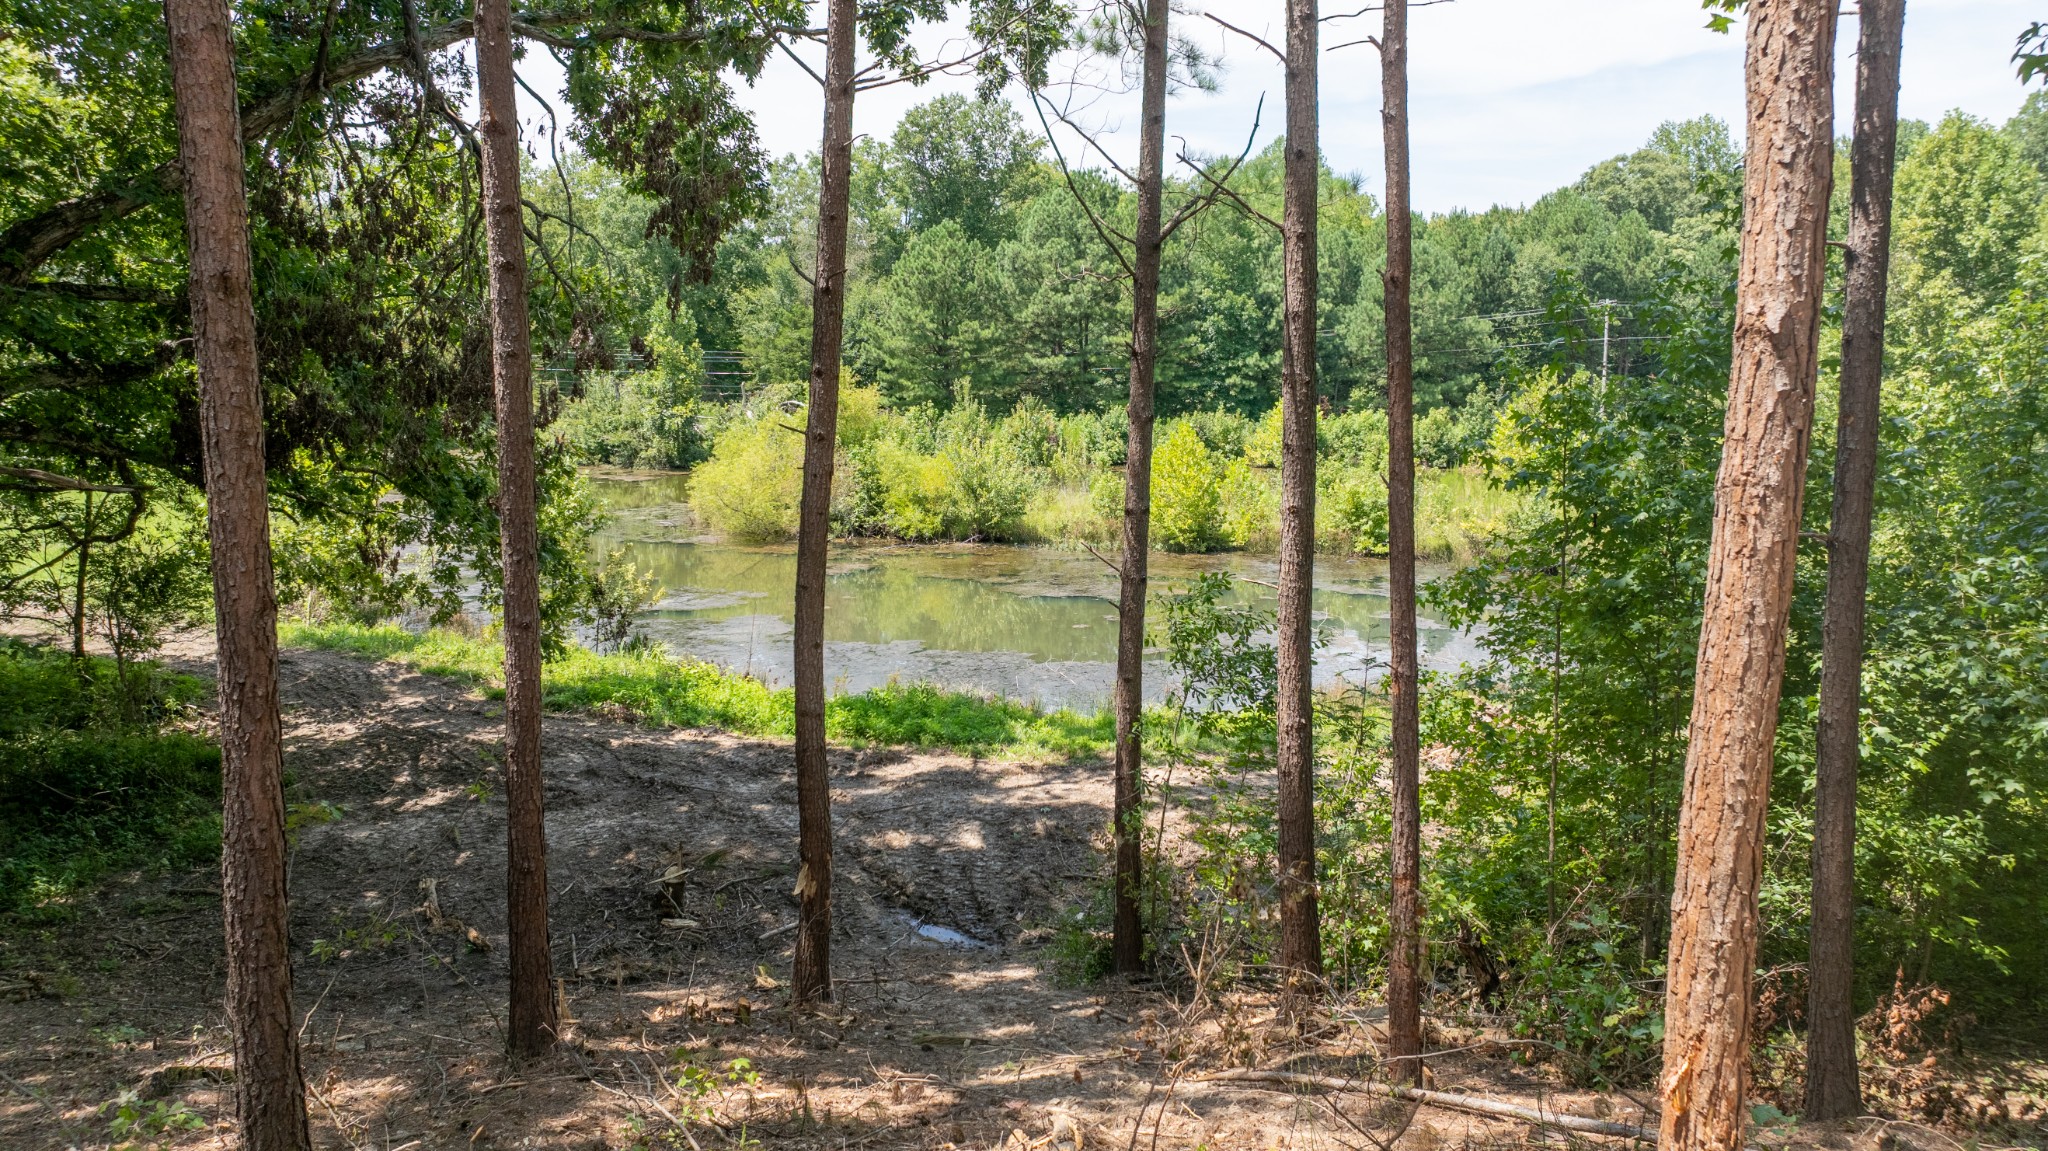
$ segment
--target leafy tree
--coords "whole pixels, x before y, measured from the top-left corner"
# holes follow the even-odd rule
[[[945,95],[907,111],[893,134],[882,183],[906,230],[916,234],[951,222],[969,239],[991,247],[1013,234],[1017,206],[1045,187],[1038,164],[1043,143],[1006,101],[982,100],[963,95]]]
[[[878,313],[871,331],[881,365],[880,382],[889,400],[903,407],[942,403],[960,389],[1005,408],[1014,400],[1015,386],[1009,364],[998,357],[998,327],[1008,312],[999,295],[1001,287],[987,247],[951,219],[914,235],[883,285]]]
[[[496,588],[491,425],[483,334],[481,247],[472,212],[474,168],[465,134],[448,120],[469,78],[451,47],[469,35],[468,5],[442,0],[398,8],[269,0],[241,7],[235,32],[244,137],[252,146],[249,180],[271,487],[275,507],[300,521],[358,537],[367,524],[399,532],[365,544],[388,555],[428,544],[466,549],[462,559],[429,571]],[[0,128],[17,179],[0,181],[0,463],[17,472],[15,489],[51,490],[33,474],[135,489],[146,502],[198,485],[198,428],[182,298],[182,248],[161,11],[143,3],[22,1],[5,8],[4,72],[11,94]],[[758,179],[679,183],[678,169],[750,173],[757,162],[721,88],[684,77],[755,68],[778,30],[802,15],[787,5],[617,11],[605,4],[532,16],[531,35],[568,54],[590,155],[615,166],[650,197],[649,217],[664,242],[697,256],[759,196]],[[607,345],[599,331],[645,314],[565,267],[550,268],[531,298],[541,359],[588,358]],[[544,257],[562,247],[564,226],[534,219]],[[366,514],[388,494],[408,504],[404,518]],[[300,573],[313,579],[345,568],[310,564]],[[419,52],[401,51],[412,18]],[[338,600],[366,589],[332,587]],[[543,478],[543,498],[564,488]],[[542,518],[568,528],[576,516]]]
[[[1979,310],[2001,297],[2013,280],[2029,238],[2042,223],[2040,181],[2011,138],[1979,120],[1953,112],[1916,146],[1898,171],[1896,199],[1899,289],[1909,302],[1906,319],[1923,333],[1965,310]]]
[[[2004,131],[2012,141],[2020,157],[2032,166],[2044,182],[2048,182],[2048,91],[2032,93],[2021,108],[2005,126]]]

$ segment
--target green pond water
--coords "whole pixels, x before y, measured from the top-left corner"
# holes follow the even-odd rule
[[[1116,577],[1109,567],[1085,550],[1031,546],[835,542],[828,567],[825,670],[831,690],[856,692],[891,682],[926,682],[1052,706],[1091,710],[1106,706],[1114,678]],[[795,547],[735,545],[704,534],[683,503],[686,477],[672,474],[592,476],[593,487],[615,517],[599,536],[600,547],[624,546],[637,566],[656,575],[663,597],[641,617],[639,628],[675,651],[782,684],[790,683]],[[1386,565],[1381,560],[1317,557],[1315,607],[1329,638],[1316,661],[1319,682],[1376,678],[1387,654]],[[1271,600],[1278,567],[1274,556],[1180,556],[1157,553],[1151,559],[1154,592],[1170,591],[1203,571],[1224,571],[1245,577],[1236,584],[1246,597]],[[1472,636],[1424,619],[1421,629],[1424,667],[1452,668],[1482,654]],[[1172,688],[1171,671],[1161,664],[1147,668],[1147,695],[1157,701]]]

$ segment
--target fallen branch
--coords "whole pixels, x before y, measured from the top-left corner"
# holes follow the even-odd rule
[[[1205,1076],[1203,1081],[1234,1081],[1355,1092],[1405,1100],[1487,1116],[1524,1121],[1582,1133],[1624,1138],[1654,1144],[1658,1138],[1655,1129],[1546,1111],[1490,1099],[1398,1085],[1302,1073],[1237,1069]]]

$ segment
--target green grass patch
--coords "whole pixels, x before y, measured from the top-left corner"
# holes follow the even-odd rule
[[[77,664],[66,655],[19,643],[0,642],[0,911],[62,919],[70,897],[114,869],[193,867],[218,857],[220,829],[220,752],[211,740],[169,727],[206,691],[205,682],[150,666],[130,666],[126,682],[119,681],[112,661],[94,658]],[[138,694],[138,675],[148,687]]]
[[[827,703],[828,737],[844,744],[954,750],[1011,759],[1054,760],[1103,756],[1111,750],[1115,728],[1110,714],[1084,715],[1065,710],[1047,711],[1020,703],[921,684],[889,685],[858,694],[837,696]],[[752,736],[790,737],[794,730],[793,692],[699,661],[658,652],[633,652],[605,655],[574,649],[543,667],[543,703],[552,710],[622,707],[648,723],[667,726],[714,728]],[[502,695],[502,650],[498,643],[443,630],[414,634],[396,626],[283,624],[280,639],[285,645],[342,652],[403,663],[426,673],[462,679],[494,697]]]

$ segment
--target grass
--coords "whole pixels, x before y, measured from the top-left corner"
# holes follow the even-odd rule
[[[1464,564],[1470,562],[1488,539],[1504,531],[1525,500],[1521,495],[1494,486],[1478,468],[1419,469],[1417,489],[1416,544],[1420,558]]]
[[[843,744],[953,750],[1006,759],[1048,761],[1107,756],[1113,745],[1113,718],[1107,713],[1086,716],[1065,710],[1047,711],[1016,702],[918,684],[889,686],[833,698],[827,704],[828,737]],[[751,736],[791,737],[794,729],[793,692],[695,660],[647,651],[605,655],[577,648],[543,667],[543,705],[556,711],[616,706],[653,725],[718,729]],[[446,630],[413,633],[394,626],[282,624],[279,637],[284,644],[388,660],[476,685],[493,697],[502,695],[502,647],[494,642]]]
[[[93,658],[76,664],[68,655],[20,643],[0,641],[0,911],[58,920],[69,914],[69,897],[115,869],[190,867],[218,858],[220,828],[220,752],[212,741],[174,726],[206,689],[204,682],[149,666],[131,667],[125,683],[116,676],[112,660]]]

